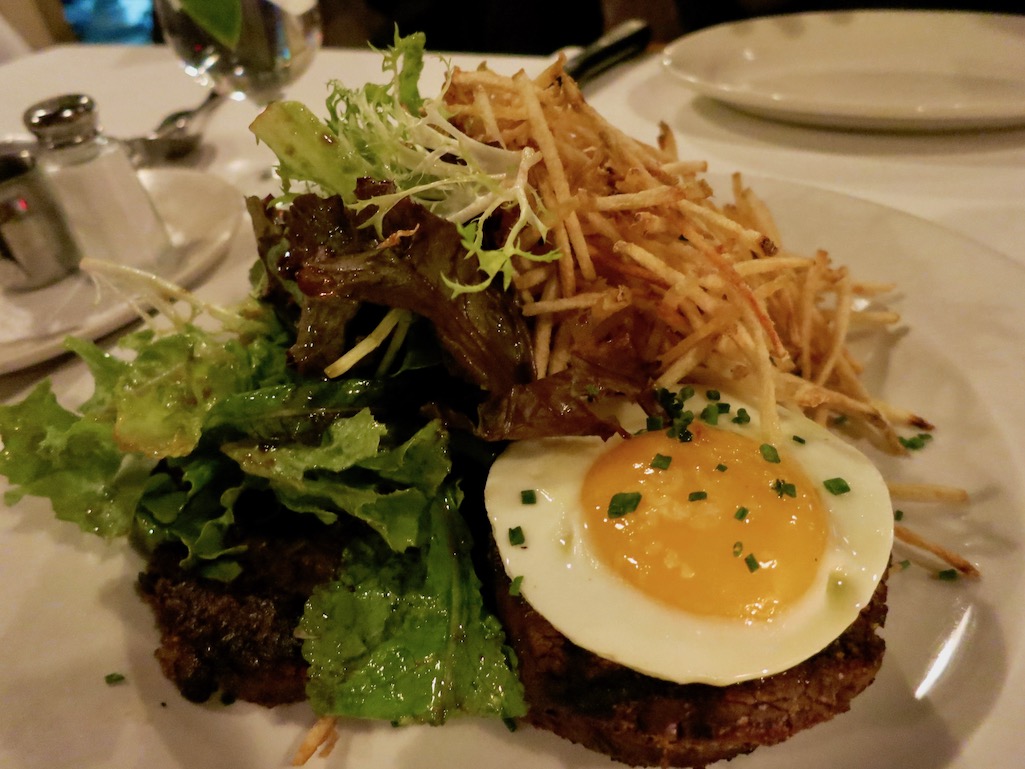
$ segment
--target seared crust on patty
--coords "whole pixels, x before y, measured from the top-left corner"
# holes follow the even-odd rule
[[[238,557],[243,572],[230,583],[205,578],[179,564],[186,554],[178,545],[162,545],[151,555],[145,571],[139,575],[139,592],[153,611],[161,637],[156,656],[166,677],[173,682],[187,700],[203,703],[218,692],[224,701],[239,699],[270,707],[305,700],[307,665],[301,654],[301,641],[294,635],[307,598],[316,586],[335,577],[348,529],[340,523],[327,527],[296,515],[284,526],[263,521],[251,509],[239,514],[239,540],[234,543],[245,548]]]
[[[881,582],[872,600],[842,636],[813,657],[784,672],[761,679],[720,687],[702,684],[682,685],[655,679],[599,657],[571,643],[522,598],[510,596],[502,564],[495,553],[497,611],[517,656],[529,706],[526,722],[633,766],[700,767],[782,741],[796,733],[847,711],[853,698],[871,684],[882,662],[885,645],[878,632],[886,618],[886,582]]]

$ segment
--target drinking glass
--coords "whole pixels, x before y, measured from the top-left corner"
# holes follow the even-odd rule
[[[241,32],[237,45],[231,47],[210,34],[183,9],[180,0],[155,0],[154,8],[166,42],[171,46],[188,74],[216,91],[239,101],[245,99],[261,106],[281,97],[284,87],[295,80],[308,69],[321,44],[322,33],[320,12],[316,0],[239,0],[241,12]]]

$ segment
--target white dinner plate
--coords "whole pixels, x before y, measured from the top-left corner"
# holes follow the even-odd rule
[[[868,130],[925,130],[984,129],[1025,125],[1025,16],[947,11],[847,11],[769,16],[714,26],[684,36],[666,47],[663,59],[666,70],[699,93],[758,116],[811,125]]]
[[[889,478],[959,484],[969,489],[974,500],[965,508],[906,507],[905,524],[959,551],[982,569],[981,581],[942,582],[918,567],[891,576],[890,616],[885,631],[889,649],[878,680],[855,702],[852,711],[780,744],[731,761],[729,769],[864,769],[868,767],[972,769],[1018,765],[1025,712],[1023,654],[1023,575],[1025,450],[1020,437],[1025,426],[1025,403],[1019,393],[1025,377],[1025,270],[993,251],[922,220],[860,200],[789,183],[761,180],[753,183],[777,214],[787,247],[807,252],[822,246],[863,281],[894,281],[901,287],[892,306],[903,314],[902,328],[878,341],[862,340],[868,386],[888,400],[918,410],[938,425],[933,442],[915,456],[881,463]],[[162,676],[152,653],[158,642],[149,611],[134,592],[134,581],[141,564],[122,542],[108,544],[53,519],[47,503],[28,498],[0,516],[0,591],[5,596],[0,621],[0,766],[22,769],[145,767],[149,769],[266,769],[285,766],[314,717],[304,705],[265,710],[245,703],[196,705],[185,702]],[[531,728],[509,733],[502,724],[469,720],[437,728],[393,728],[387,724],[345,723],[332,756],[309,763],[317,769],[451,769],[456,766],[507,769],[611,769],[608,759]],[[58,394],[86,396],[90,388],[83,374]],[[123,684],[106,686],[103,676],[114,671],[127,676]]]
[[[69,335],[95,340],[131,322],[140,312],[132,302],[103,281],[94,281],[82,272],[76,272],[61,281],[39,289],[23,292],[10,291],[0,294],[0,374],[11,372],[62,354],[64,338]],[[243,218],[244,198],[236,189],[216,176],[188,169],[148,169],[139,173],[167,227],[172,245],[172,253],[167,265],[154,265],[152,271],[181,286],[190,287],[225,256]]]

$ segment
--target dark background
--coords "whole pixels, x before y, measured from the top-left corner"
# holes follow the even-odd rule
[[[1025,0],[927,0],[923,2],[844,2],[840,0],[319,0],[324,22],[324,44],[331,46],[385,46],[392,40],[396,23],[403,34],[425,31],[429,48],[435,51],[547,54],[565,46],[586,44],[619,21],[635,16],[646,19],[652,27],[655,44],[669,42],[682,34],[714,24],[762,15],[819,10],[835,10],[861,8],[954,9],[1025,14]],[[77,39],[88,42],[149,42],[160,39],[159,29],[154,29],[150,0],[59,0]]]

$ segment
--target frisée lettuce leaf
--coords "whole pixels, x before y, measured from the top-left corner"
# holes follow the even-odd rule
[[[530,243],[543,242],[548,230],[538,193],[529,182],[529,171],[542,157],[533,149],[514,151],[483,143],[465,134],[448,120],[441,99],[423,99],[418,86],[423,69],[425,37],[420,33],[404,37],[396,35],[394,44],[383,56],[383,71],[391,76],[385,84],[370,83],[353,90],[334,80],[326,103],[327,117],[322,119],[300,102],[283,100],[270,104],[252,123],[249,129],[279,157],[279,174],[287,192],[295,182],[316,187],[323,196],[338,195],[351,210],[366,213],[364,224],[381,235],[385,217],[400,201],[411,200],[441,218],[458,225],[476,224],[460,229],[468,258],[478,261],[482,274],[478,283],[449,282],[453,294],[486,289],[497,277],[507,290],[515,273],[513,257],[518,255],[530,261],[552,262],[560,256],[556,250],[531,251],[520,246],[521,235],[530,235]],[[361,178],[386,182],[394,188],[365,198],[356,195]],[[503,221],[504,231],[499,244],[487,244],[483,237],[488,220]]]

